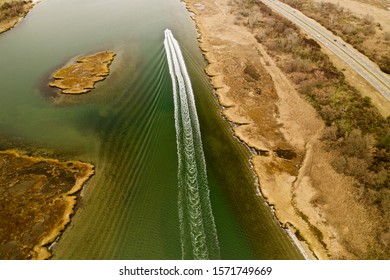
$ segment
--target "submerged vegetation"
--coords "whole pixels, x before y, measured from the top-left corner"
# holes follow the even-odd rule
[[[375,237],[378,244],[384,245],[385,247],[373,249],[368,258],[389,258],[389,238],[383,236],[388,236],[389,228],[387,222],[390,218],[390,117],[384,118],[372,104],[369,97],[364,97],[352,86],[346,82],[344,74],[336,69],[329,59],[321,50],[321,46],[314,40],[306,37],[294,24],[275,13],[264,4],[251,1],[234,1],[245,5],[235,5],[236,24],[245,25],[255,33],[257,41],[266,47],[268,51],[275,59],[279,67],[293,82],[300,93],[314,106],[326,125],[322,138],[324,149],[336,154],[332,166],[336,172],[355,178],[356,192],[355,198],[378,214],[382,223],[381,234]]]

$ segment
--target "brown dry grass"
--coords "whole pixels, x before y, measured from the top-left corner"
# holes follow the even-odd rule
[[[272,26],[282,32],[294,26],[287,24],[266,9],[254,20],[249,18],[257,13],[259,7],[252,1],[213,1],[209,0],[197,1],[187,0],[189,9],[194,12],[198,28],[202,35],[200,39],[201,47],[210,64],[205,71],[210,75],[221,104],[228,107],[223,112],[226,117],[239,125],[233,130],[239,138],[255,149],[259,155],[253,158],[254,168],[259,177],[261,188],[268,201],[275,206],[277,218],[285,225],[294,224],[298,238],[304,238],[317,257],[337,259],[342,258],[381,258],[388,245],[386,230],[381,224],[384,220],[375,205],[362,201],[359,197],[360,190],[355,187],[356,180],[349,176],[337,173],[331,165],[336,156],[333,152],[325,150],[320,140],[324,125],[313,109],[297,92],[294,83],[303,81],[307,78],[305,73],[312,72],[323,78],[338,77],[337,70],[327,62],[323,65],[326,70],[323,74],[312,61],[299,60],[290,60],[289,54],[279,55],[265,52],[263,40],[269,40],[270,36],[264,28]],[[277,153],[278,148],[294,151],[297,156],[291,160],[279,157]],[[308,40],[303,44],[308,46],[307,51],[320,47],[314,42]],[[300,38],[292,36],[291,30],[281,40],[288,40],[293,42]],[[315,53],[314,61],[326,57],[320,53]],[[272,47],[289,47],[278,42]],[[204,8],[198,10],[196,3],[202,4]],[[285,62],[294,62],[300,65],[289,65]],[[288,80],[283,71],[290,72]]]
[[[390,34],[389,30],[384,30],[383,26],[376,20],[376,15],[367,13],[363,15],[358,15],[352,12],[348,9],[336,4],[324,1],[320,2],[312,0],[280,0],[299,10],[309,17],[313,18],[335,34],[339,36],[345,41],[349,43],[362,53],[378,64],[382,71],[390,74]],[[324,18],[323,14],[330,15]]]
[[[389,239],[383,238],[383,233],[390,231],[386,221],[389,215],[388,210],[389,199],[387,194],[389,187],[389,173],[385,170],[389,170],[389,148],[387,142],[390,127],[388,121],[382,118],[370,104],[370,100],[359,96],[357,91],[346,83],[343,75],[337,72],[326,57],[321,55],[319,46],[302,37],[291,24],[282,18],[273,14],[269,9],[264,6],[262,12],[263,17],[261,25],[268,36],[262,40],[272,55],[277,59],[279,67],[283,70],[296,85],[300,92],[307,96],[325,121],[327,125],[324,136],[326,149],[332,150],[333,158],[329,163],[337,172],[354,178],[352,186],[338,186],[344,191],[349,194],[346,206],[353,210],[354,215],[360,218],[361,223],[354,223],[348,226],[350,232],[354,231],[354,235],[361,236],[361,239],[354,240],[347,244],[342,242],[344,250],[347,254],[332,254],[338,258],[345,257],[364,258],[388,258]],[[288,62],[296,64],[301,62],[296,58],[309,59],[312,63],[309,68],[295,67],[292,72],[287,68]],[[370,231],[372,239],[363,239],[366,235],[358,235],[365,230]],[[336,127],[346,129],[342,134],[337,136]],[[333,225],[346,223],[347,221],[339,222],[333,219]],[[339,233],[339,240],[349,239]],[[375,218],[375,223],[368,219],[370,215]],[[339,209],[338,205],[334,204],[332,209]],[[361,109],[367,113],[358,113]],[[340,233],[340,225],[336,227]],[[366,227],[361,228],[362,222]],[[304,49],[310,46],[310,50]]]
[[[109,73],[109,66],[113,60],[116,54],[113,52],[101,52],[93,55],[83,57],[77,60],[77,62],[71,65],[62,68],[53,74],[54,81],[48,84],[52,87],[56,87],[60,88],[62,93],[73,94],[79,94],[88,92],[94,88],[94,84],[99,81],[104,80]]]
[[[382,9],[388,10],[388,9],[390,6],[390,4],[388,0],[354,0],[356,1],[364,4],[368,4]]]
[[[2,225],[0,229],[0,259],[45,259],[51,256],[46,246],[54,241],[69,222],[76,202],[74,194],[80,190],[85,182],[94,174],[93,165],[76,161],[61,162],[57,160],[31,157],[12,151],[0,151],[0,215]]]
[[[9,30],[15,26],[19,21],[22,18],[26,16],[29,10],[33,7],[33,3],[30,1],[6,1],[2,0],[4,1],[0,1],[0,33],[2,33]]]
[[[212,81],[221,104],[229,107],[224,109],[223,113],[229,120],[237,124],[234,130],[235,135],[263,156],[257,156],[252,159],[255,171],[259,176],[262,191],[270,203],[275,205],[277,218],[284,224],[291,222],[298,226],[312,246],[317,248],[315,253],[322,258],[326,258],[326,253],[321,252],[321,246],[305,221],[295,214],[295,210],[292,205],[293,183],[299,171],[299,167],[306,153],[305,146],[322,125],[315,112],[297,93],[286,78],[274,85],[274,71],[270,75],[264,66],[269,67],[276,66],[271,59],[264,56],[263,50],[254,37],[245,27],[234,25],[235,15],[230,13],[230,8],[227,1],[220,1],[216,4],[204,0],[205,10],[197,10],[195,5],[189,7],[196,13],[197,25],[202,35],[201,47],[210,63],[206,70]]]
[[[327,2],[332,3],[349,10],[355,15],[359,17],[363,17],[368,14],[374,16],[376,21],[382,26],[384,31],[390,31],[390,18],[388,15],[389,11],[388,8],[381,5],[375,5],[375,0],[369,1],[371,0],[313,0],[316,2]],[[388,1],[386,0],[377,0],[380,1]],[[390,7],[390,4],[387,6]]]

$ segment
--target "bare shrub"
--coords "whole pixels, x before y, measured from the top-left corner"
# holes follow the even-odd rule
[[[309,72],[313,70],[313,68],[311,62],[308,60],[303,59],[299,58],[295,58],[297,59],[292,59],[288,61],[284,64],[283,68],[287,73],[298,72]]]
[[[336,158],[330,163],[336,172],[340,173],[344,173],[347,167],[347,161],[345,157],[341,156]]]
[[[390,74],[390,54],[388,54],[383,56],[379,59],[379,60],[378,64],[381,70],[386,73],[389,74]]]
[[[338,137],[338,130],[336,126],[329,126],[325,127],[322,137],[322,140],[327,140],[332,142],[337,141]]]
[[[12,2],[5,2],[0,8],[0,21],[16,17],[19,17],[23,15],[24,13],[24,5],[28,2],[22,1],[14,1]]]
[[[363,20],[364,24],[369,25],[371,25],[374,21],[374,17],[370,16],[372,15],[366,14],[363,18]]]
[[[384,40],[388,42],[389,40],[390,42],[390,32],[389,31],[385,31],[387,32],[384,32],[383,36]]]
[[[349,24],[345,24],[341,26],[341,29],[342,33],[347,34],[345,35],[357,34],[357,31],[355,27]]]
[[[344,142],[343,149],[343,153],[349,156],[351,156],[359,158],[365,158],[367,153],[367,150],[369,150],[369,147],[367,147],[367,144],[364,137],[363,138],[362,132],[358,129],[354,129],[346,138]]]
[[[340,117],[340,115],[338,111],[333,107],[329,105],[323,105],[320,112],[321,117],[325,120],[326,125],[330,125],[336,120]],[[334,137],[330,137],[330,134],[327,134],[328,140],[336,141],[338,139],[337,134]],[[335,130],[334,133],[336,133],[338,132],[337,127],[327,127],[328,129],[332,128],[332,131]],[[326,101],[324,102],[324,98],[323,100],[319,100],[320,105],[322,103],[326,103]],[[330,132],[331,131],[327,132],[330,133]]]
[[[362,17],[355,16],[350,10],[342,8],[340,5],[326,2],[317,3],[316,1],[310,0],[280,0],[298,9],[309,17],[317,21],[331,31],[342,38],[379,65],[383,72],[390,74],[390,67],[384,58],[387,56],[388,51],[388,41],[390,41],[390,34],[382,36],[377,36],[378,30],[381,31],[383,26],[376,22],[374,16],[367,14]],[[370,44],[370,42],[374,38],[378,39],[375,45]]]
[[[292,47],[296,46],[299,42],[299,37],[297,32],[291,28],[289,28],[284,31],[284,32],[286,36],[287,41],[291,44]]]
[[[254,28],[259,22],[260,18],[260,14],[256,11],[255,11],[251,13],[250,14],[248,18],[248,24],[250,28]]]
[[[347,163],[346,168],[344,171],[345,174],[357,178],[360,182],[368,172],[368,166],[367,162],[363,159],[355,157],[348,157],[347,159]]]
[[[240,14],[241,15],[244,17],[248,17],[249,16],[249,12],[247,11],[241,11]]]
[[[265,32],[263,31],[259,31],[255,36],[255,37],[257,41],[257,42],[261,43],[264,39],[266,36]]]
[[[296,27],[279,16],[274,14],[264,5],[259,3],[259,8],[262,13],[264,27],[257,40],[266,46],[271,55],[276,56],[278,65],[291,79],[296,85],[300,93],[313,105],[327,125],[322,138],[326,149],[333,152],[337,157],[333,160],[332,165],[337,172],[354,177],[358,181],[357,185],[362,186],[366,189],[380,190],[386,188],[390,190],[390,118],[384,119],[373,106],[369,98],[363,98],[356,89],[346,82],[344,74],[338,71],[326,55],[321,52],[321,47],[314,40],[306,38],[298,31]],[[325,11],[318,20],[326,23],[328,17],[323,17],[334,11],[333,26],[342,26],[337,32],[341,37],[341,29],[349,42],[360,44],[375,32],[376,24],[372,23],[363,25],[363,19],[357,19],[337,5],[321,4],[317,8]],[[380,67],[390,72],[390,54],[379,52],[377,57],[381,59]],[[286,2],[301,5],[304,10],[312,13],[313,5],[309,7],[310,0],[282,0]],[[372,18],[366,17],[366,23],[371,22]],[[390,39],[390,33],[386,35],[390,41]],[[378,48],[384,46],[379,44]]]
[[[276,51],[280,49],[280,43],[276,40],[272,40],[268,42],[267,41],[267,46],[270,51]]]
[[[363,30],[363,34],[366,36],[372,36],[376,34],[376,29],[374,25],[372,24],[368,25],[364,27],[366,28],[361,29]]]

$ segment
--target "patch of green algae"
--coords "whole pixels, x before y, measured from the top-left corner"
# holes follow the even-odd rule
[[[83,185],[94,173],[94,168],[91,164],[78,161],[61,162],[54,159],[31,157],[24,155],[12,150],[0,151],[0,259],[48,259],[51,255],[46,247],[58,237],[69,222],[77,199],[74,194],[81,189]]]
[[[104,80],[109,73],[109,67],[116,54],[112,52],[103,51],[105,52],[100,52],[93,55],[81,57],[76,63],[62,68],[53,74],[54,81],[48,84],[52,87],[60,88],[62,93],[69,94],[80,94],[89,92],[90,90],[94,88],[94,84],[99,81]]]

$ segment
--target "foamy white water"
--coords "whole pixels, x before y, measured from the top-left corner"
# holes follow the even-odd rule
[[[219,258],[219,247],[216,229],[209,196],[209,190],[206,170],[206,166],[194,96],[191,83],[180,47],[170,30],[166,29],[164,44],[172,83],[174,102],[174,111],[178,160],[178,202],[182,251],[182,259],[190,258],[199,259]]]

